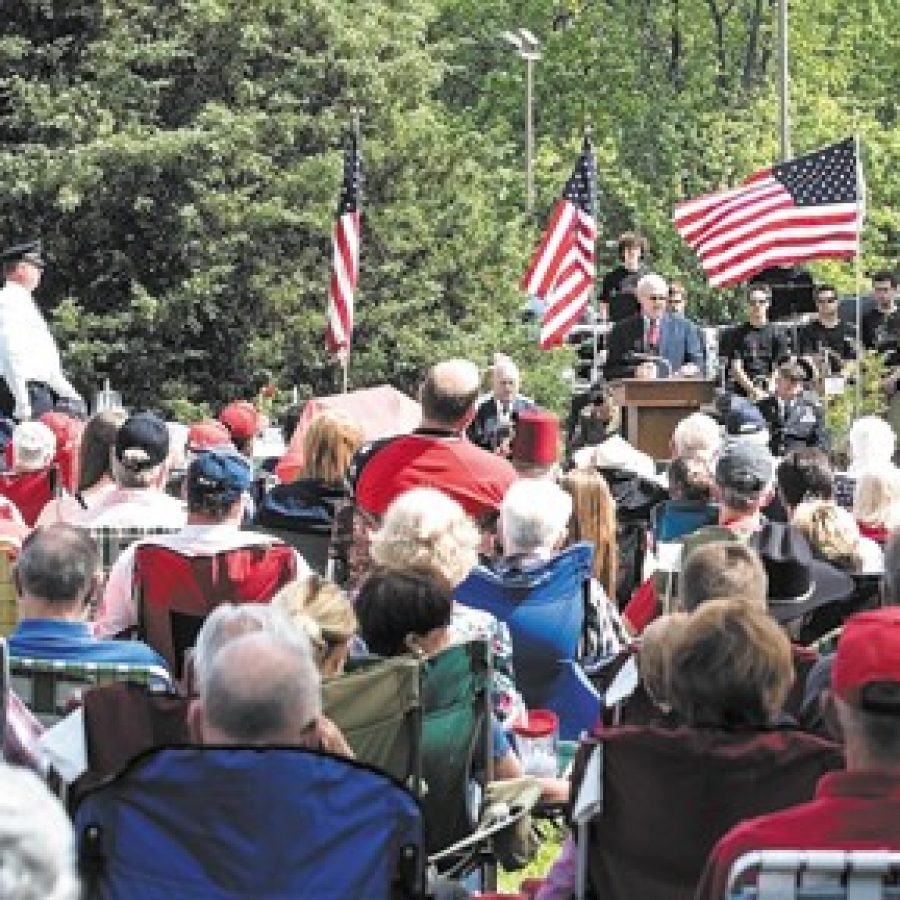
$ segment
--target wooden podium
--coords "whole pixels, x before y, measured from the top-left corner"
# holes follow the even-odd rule
[[[624,379],[612,382],[611,391],[614,402],[621,408],[623,435],[634,447],[658,460],[670,459],[670,438],[676,426],[682,419],[702,406],[710,404],[714,397],[715,381],[678,377],[666,379]]]

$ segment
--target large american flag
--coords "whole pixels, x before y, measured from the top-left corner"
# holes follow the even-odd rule
[[[333,238],[333,262],[327,310],[326,342],[330,353],[349,353],[354,320],[354,296],[359,274],[361,166],[357,137],[353,134],[348,143],[344,157],[343,183],[339,200]]]
[[[562,344],[565,337],[580,317],[588,303],[595,281],[595,245],[597,230],[593,207],[596,173],[594,154],[589,141],[585,138],[581,154],[554,210],[547,228],[520,284],[522,290],[541,299],[544,304],[539,346],[544,349]]]
[[[673,218],[676,229],[689,246],[696,252],[712,287],[727,287],[744,281],[766,268],[822,257],[850,258],[858,252],[858,233],[863,206],[863,182],[854,140],[849,138],[841,142],[754,174],[738,187],[684,202],[676,206]]]

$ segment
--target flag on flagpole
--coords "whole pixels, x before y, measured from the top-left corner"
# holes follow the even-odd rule
[[[581,154],[552,213],[549,223],[521,281],[520,287],[525,292],[542,300],[544,304],[539,345],[542,349],[561,344],[587,306],[596,279],[595,264],[595,245],[597,230],[593,207],[596,173],[595,159],[589,140],[585,138]]]
[[[356,133],[353,133],[345,151],[342,187],[338,205],[333,237],[333,262],[327,310],[326,343],[330,353],[349,353],[354,320],[354,296],[359,273],[361,164]]]
[[[740,186],[681,203],[676,206],[673,218],[676,230],[697,255],[712,287],[726,287],[745,281],[766,268],[817,258],[852,258],[858,251],[858,228],[862,214],[862,177],[854,139],[849,138],[825,148],[755,173]]]

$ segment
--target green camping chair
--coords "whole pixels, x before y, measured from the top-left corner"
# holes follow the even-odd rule
[[[417,795],[421,794],[421,750],[422,713],[420,691],[421,661],[406,656],[387,659],[369,658],[349,662],[345,674],[323,681],[323,713],[338,726],[359,761],[380,769],[411,789]]]

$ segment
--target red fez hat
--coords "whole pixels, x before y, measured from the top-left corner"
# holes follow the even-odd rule
[[[558,460],[559,435],[560,433],[558,417],[552,413],[538,408],[519,412],[516,420],[515,433],[511,447],[511,461],[531,465],[554,465]]]

